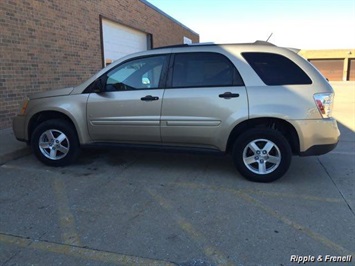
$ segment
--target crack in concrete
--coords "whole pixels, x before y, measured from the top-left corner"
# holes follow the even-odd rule
[[[355,215],[354,211],[351,207],[349,203],[342,192],[339,188],[336,183],[333,179],[332,177],[325,166],[321,161],[318,156],[317,159],[320,164],[332,182],[334,186],[337,190],[346,204],[350,211],[353,215],[354,217]]]

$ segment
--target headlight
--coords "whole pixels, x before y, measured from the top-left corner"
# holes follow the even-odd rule
[[[25,115],[28,105],[29,101],[28,97],[27,99],[23,101],[21,109],[19,115]]]
[[[314,94],[313,98],[314,98],[316,105],[319,111],[323,118],[330,118],[332,115],[333,106],[334,98],[334,93],[316,93],[318,94]]]

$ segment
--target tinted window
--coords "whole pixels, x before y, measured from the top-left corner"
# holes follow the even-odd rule
[[[172,87],[200,87],[223,86],[232,86],[243,85],[242,79],[233,64],[223,55],[215,53],[180,53],[175,55],[172,79]]]
[[[276,85],[307,84],[311,84],[312,82],[305,72],[292,61],[284,56],[278,54],[266,53],[258,53],[252,52],[250,53],[242,53],[243,56],[263,81],[266,85]]]
[[[166,56],[154,56],[152,57],[142,58],[130,61],[123,64],[110,71],[107,75],[106,87],[106,91],[118,91],[122,90],[143,89],[151,88],[154,89],[159,87],[160,79],[162,71],[166,58]]]

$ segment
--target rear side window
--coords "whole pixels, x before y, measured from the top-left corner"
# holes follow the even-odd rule
[[[266,85],[277,85],[308,84],[312,84],[311,80],[308,76],[299,66],[289,59],[281,55],[277,54],[269,53],[251,52],[242,53],[243,56],[250,65],[259,76]]]
[[[229,86],[242,86],[243,82],[237,70],[228,58],[221,54],[208,52],[198,52],[194,53],[181,53],[175,54],[174,64],[172,74],[172,87],[176,88],[197,87],[206,87]]]

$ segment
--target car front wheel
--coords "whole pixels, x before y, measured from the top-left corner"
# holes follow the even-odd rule
[[[285,137],[279,131],[268,129],[253,129],[244,133],[237,138],[233,147],[233,159],[237,169],[241,174],[249,180],[257,182],[272,182],[282,177],[288,169],[290,165],[292,156],[292,152],[289,144]]]
[[[44,122],[38,125],[32,134],[31,143],[32,148],[37,158],[44,163],[51,166],[64,166],[69,164],[77,158],[80,148],[80,147],[76,132],[73,126],[68,122],[64,120],[60,119],[52,119]]]

